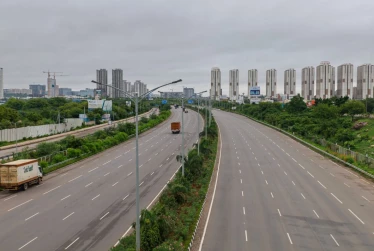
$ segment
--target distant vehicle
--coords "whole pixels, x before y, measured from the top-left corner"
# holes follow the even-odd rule
[[[173,134],[175,133],[179,134],[180,133],[181,123],[179,122],[172,122],[171,125],[171,130]]]
[[[180,106],[176,104],[175,107],[175,109],[178,109],[179,107]]]
[[[25,159],[23,160],[18,160],[3,164],[0,164],[0,187],[6,190],[18,190],[20,189],[27,190],[30,185],[37,184],[41,184],[43,175],[41,168],[38,163],[38,160],[34,159]]]
[[[185,110],[185,113],[188,113],[188,110]]]

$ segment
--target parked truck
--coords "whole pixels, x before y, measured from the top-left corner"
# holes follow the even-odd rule
[[[181,123],[179,122],[172,122],[171,125],[171,130],[173,134],[176,133],[180,133]]]
[[[20,189],[27,190],[30,185],[37,184],[41,184],[43,176],[41,168],[38,163],[38,160],[34,159],[25,159],[23,160],[18,160],[3,164],[0,164],[0,187],[6,190],[18,190]]]

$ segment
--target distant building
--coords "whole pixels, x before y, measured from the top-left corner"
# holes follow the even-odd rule
[[[314,97],[314,87],[315,75],[315,71],[314,67],[310,66],[311,67],[306,67],[302,69],[301,88],[301,96],[303,97],[304,101],[308,101],[313,99]]]
[[[129,93],[130,95],[131,93],[131,82],[126,80],[124,80],[124,88],[125,92]]]
[[[80,90],[79,92],[79,96],[84,97],[94,97],[95,95],[95,89],[91,89],[87,88],[84,90]]]
[[[96,89],[101,91],[100,92],[102,97],[107,97],[109,92],[108,91],[109,88],[106,86],[104,86],[108,84],[108,74],[106,69],[99,69],[101,70],[96,70],[96,81],[102,84],[106,84],[104,85],[97,84]]]
[[[360,99],[373,98],[374,82],[374,65],[369,64],[365,64],[357,67],[357,99]]]
[[[183,91],[184,98],[187,98],[185,99],[192,97],[194,94],[194,88],[184,88]]]
[[[277,73],[276,69],[271,69],[266,71],[266,96],[269,98],[275,98],[277,93]]]
[[[248,91],[247,95],[249,98],[250,94],[250,89],[253,87],[258,86],[258,73],[257,69],[250,69],[252,70],[248,70]]]
[[[71,96],[72,94],[72,89],[70,88],[59,88],[59,96]]]
[[[317,65],[316,84],[316,98],[320,98],[325,99],[330,98],[335,95],[335,67],[331,66],[329,62],[325,61],[323,61],[318,67]]]
[[[160,93],[161,97],[162,98],[182,98],[183,96],[183,92],[162,92]]]
[[[28,89],[5,89],[3,90],[4,96],[5,98],[16,97],[24,97],[31,96],[32,94],[32,90]]]
[[[289,69],[284,72],[284,93],[287,97],[287,99],[288,99],[296,94],[296,70],[294,69]]]
[[[339,66],[338,65],[337,74],[337,85],[336,96],[339,97],[343,97],[347,96],[352,99],[353,97],[353,64],[344,64]]]
[[[140,96],[146,93],[147,91],[147,85],[145,84],[140,80],[136,80],[134,83],[134,92],[139,94],[138,95]]]
[[[42,97],[46,95],[46,85],[34,84],[33,85],[29,85],[29,88],[32,92],[32,96],[35,97]]]
[[[48,93],[48,97],[55,97],[59,95],[58,90],[58,86],[56,84],[56,79],[54,78],[48,77],[47,81]]]
[[[353,94],[352,99],[358,99],[357,88],[358,87],[353,87]]]
[[[119,90],[122,84],[123,80],[123,70],[121,69],[116,69],[112,70],[112,87],[115,87],[110,89],[112,89],[112,93],[111,97],[113,98],[117,98],[121,97],[122,94],[121,93]],[[116,89],[113,88],[118,88]]]
[[[221,72],[219,68],[217,67],[213,67],[211,70],[211,80],[210,95],[211,99],[215,100],[219,100],[220,96],[222,95],[221,82]]]
[[[232,69],[234,70],[230,70],[229,75],[229,96],[230,100],[237,100],[239,95],[239,70],[237,69]]]
[[[4,99],[4,94],[3,87],[4,89],[3,82],[3,68],[0,68],[0,99]]]

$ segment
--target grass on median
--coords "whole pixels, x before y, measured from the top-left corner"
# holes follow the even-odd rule
[[[178,251],[187,250],[188,246],[190,242],[209,186],[210,180],[214,167],[218,141],[218,129],[213,117],[212,122],[210,127],[208,127],[208,139],[203,138],[200,143],[200,155],[198,155],[196,148],[190,151],[185,161],[185,177],[182,177],[181,172],[178,172],[174,180],[169,183],[166,189],[160,197],[159,202],[150,210],[142,210],[140,224],[141,246],[141,251],[165,251],[173,250]],[[135,251],[135,230],[132,234],[120,240],[119,245],[111,249],[111,251]],[[133,226],[135,229],[135,222]]]

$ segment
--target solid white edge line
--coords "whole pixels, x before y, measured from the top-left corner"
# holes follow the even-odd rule
[[[72,246],[73,244],[79,240],[79,236],[77,239],[73,241],[70,245],[65,248],[65,250],[66,250]]]
[[[31,243],[31,242],[35,241],[38,237],[35,237],[35,238],[31,240],[24,245],[17,250],[19,250],[23,249],[25,247]]]
[[[200,244],[199,251],[203,250],[202,249],[202,246],[204,241],[207,228],[210,218],[211,212],[215,197],[216,189],[219,175],[221,159],[222,149],[222,138],[220,129],[218,124],[217,122],[218,131],[219,129],[220,143],[220,152],[219,157],[217,170],[217,174],[214,188],[212,197],[212,201],[211,201],[207,218],[206,224],[205,224],[203,233]]]

